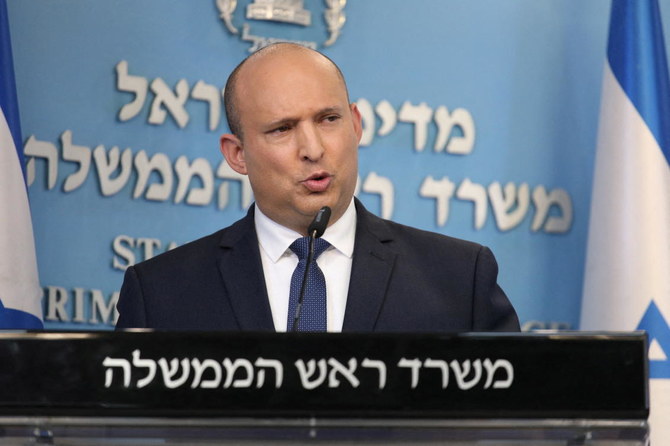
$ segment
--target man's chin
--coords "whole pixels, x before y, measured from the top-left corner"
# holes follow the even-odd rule
[[[322,207],[327,206],[332,208],[336,202],[332,195],[327,192],[322,193],[314,193],[305,198],[304,203],[303,209],[306,215],[315,215]]]
[[[351,202],[353,196],[346,200],[341,200],[332,198],[315,201],[314,203],[310,203],[310,206],[306,207],[306,212],[304,215],[314,218],[319,211],[325,206],[331,207],[331,223],[335,222],[346,210]]]
[[[313,219],[320,210],[325,206],[332,207],[328,202],[323,202],[305,209],[303,214],[305,218],[310,220],[310,224],[311,223],[311,219]]]

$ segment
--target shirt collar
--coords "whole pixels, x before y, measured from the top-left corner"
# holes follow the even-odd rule
[[[267,255],[273,263],[276,263],[287,251],[291,243],[296,239],[302,237],[302,235],[273,221],[262,212],[256,204],[255,209],[255,226],[259,243],[261,248]],[[351,258],[353,254],[355,235],[356,221],[357,219],[353,197],[347,209],[340,219],[332,225],[328,227],[322,237],[327,241],[336,249],[346,256]]]

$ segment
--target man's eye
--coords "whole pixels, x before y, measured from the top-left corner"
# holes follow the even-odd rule
[[[329,115],[324,118],[325,121],[329,122],[333,122],[341,118],[340,117],[339,115]]]
[[[278,127],[277,127],[270,131],[272,132],[269,133],[284,133],[290,130],[290,126],[288,125],[283,125]]]

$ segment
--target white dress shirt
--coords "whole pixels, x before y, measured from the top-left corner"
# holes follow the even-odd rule
[[[255,211],[255,226],[258,238],[267,291],[275,328],[279,332],[287,331],[287,320],[291,277],[298,263],[298,256],[288,248],[296,239],[302,237],[302,235],[275,222],[261,212],[257,205]],[[325,277],[327,293],[327,331],[339,333],[342,329],[350,279],[355,238],[356,214],[353,198],[350,204],[339,220],[327,228],[322,237],[332,245],[318,257],[317,262]]]

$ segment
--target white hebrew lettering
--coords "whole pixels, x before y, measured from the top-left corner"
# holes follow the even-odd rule
[[[548,195],[544,186],[539,185],[533,190],[533,201],[536,208],[536,212],[531,227],[531,231],[538,231],[544,223],[544,231],[550,233],[558,233],[567,232],[571,227],[573,216],[573,210],[571,198],[567,192],[563,189],[554,189]],[[555,204],[561,211],[561,216],[552,216],[547,219],[550,209]]]
[[[252,45],[248,48],[248,52],[252,53],[260,49],[269,44],[268,39],[250,34],[250,26],[248,23],[244,23],[242,29],[242,40],[252,42]]]
[[[395,110],[390,103],[386,100],[382,100],[376,106],[375,110],[381,119],[382,124],[377,133],[380,136],[384,136],[390,133],[395,127],[397,123],[397,114]]]
[[[504,193],[499,182],[494,182],[488,187],[489,196],[493,209],[498,228],[502,231],[507,231],[519,225],[527,213],[530,201],[529,184],[523,183],[517,188],[514,184],[510,182],[505,185]],[[515,205],[516,205],[516,210],[510,211]]]
[[[257,389],[263,386],[265,380],[265,376],[266,368],[270,369],[270,368],[274,369],[275,375],[275,388],[280,388],[283,382],[283,366],[281,362],[277,360],[271,359],[265,359],[259,356],[253,365],[261,369],[257,371]]]
[[[148,122],[151,124],[164,124],[166,117],[166,109],[170,112],[180,128],[184,128],[189,120],[189,116],[184,107],[184,105],[189,95],[189,87],[187,81],[184,79],[179,80],[176,85],[176,93],[172,91],[166,83],[160,78],[155,78],[151,84],[151,89],[155,96],[152,102]]]
[[[214,183],[213,172],[211,166],[207,160],[203,158],[197,158],[189,165],[187,157],[182,155],[177,160],[175,164],[175,169],[178,179],[178,184],[175,196],[174,203],[181,203],[185,197],[193,176],[197,176],[200,180],[203,186],[199,188],[192,188],[188,193],[186,200],[187,204],[204,206],[210,203],[213,195]]]
[[[253,199],[253,194],[250,183],[247,176],[236,172],[231,168],[224,159],[219,165],[216,173],[217,177],[227,181],[225,181],[220,185],[218,195],[218,206],[221,211],[227,206],[229,199],[229,181],[238,181],[240,183],[241,195],[241,208],[245,209],[249,207]]]
[[[356,103],[362,119],[362,136],[359,145],[362,146],[369,146],[373,141],[375,130],[375,116],[371,104],[366,99],[360,98]]]
[[[320,359],[318,362],[313,359],[308,360],[307,366],[301,358],[294,363],[299,373],[302,385],[304,389],[311,390],[323,384],[327,376],[327,365],[325,359]],[[314,377],[316,372],[317,364],[319,373],[316,378]]]
[[[156,361],[149,359],[141,359],[140,356],[141,352],[137,349],[132,352],[132,365],[137,368],[148,368],[147,374],[144,378],[137,380],[137,389],[142,388],[146,386],[152,382],[155,376],[156,372]]]
[[[162,178],[162,184],[151,184],[149,187],[145,196],[147,200],[162,201],[167,200],[171,192],[173,183],[173,173],[169,158],[164,153],[157,153],[152,156],[151,160],[149,160],[145,151],[142,150],[135,155],[135,166],[138,176],[136,185],[133,194],[133,198],[137,198],[141,196],[149,180],[152,171],[157,171]]]
[[[121,91],[133,93],[135,96],[132,102],[126,104],[120,109],[118,117],[120,121],[127,121],[138,115],[142,108],[146,99],[148,87],[148,81],[144,77],[128,75],[128,65],[127,61],[123,60],[116,65],[117,83],[117,89]]]
[[[363,184],[363,192],[370,193],[379,194],[381,199],[381,213],[382,218],[388,219],[392,218],[394,205],[394,189],[393,184],[389,178],[379,176],[374,172],[370,172]]]
[[[435,180],[431,175],[425,178],[420,189],[420,196],[427,198],[434,198],[436,201],[436,218],[438,226],[444,226],[448,220],[449,214],[449,204],[455,190],[455,184],[450,181],[448,177],[444,177],[440,180]]]
[[[470,360],[463,361],[462,368],[457,360],[452,360],[450,364],[457,382],[459,388],[463,390],[467,390],[472,388],[479,383],[482,374],[481,359],[477,359],[472,362],[472,367],[474,370],[474,375],[469,381],[465,381],[469,374],[470,376],[471,362]]]
[[[503,359],[499,359],[492,363],[490,359],[486,358],[483,363],[487,373],[487,378],[484,387],[486,389],[490,388],[491,384],[493,383],[493,388],[507,388],[511,387],[514,377],[514,373],[512,365],[508,360]],[[493,382],[494,376],[498,368],[502,368],[506,372],[507,376],[505,380]]]
[[[252,45],[248,48],[248,52],[252,53],[271,44],[281,42],[290,42],[302,45],[316,50],[317,46],[316,42],[305,41],[289,40],[279,38],[256,36],[250,34],[250,25],[246,22],[242,28],[242,40],[252,42]]]
[[[401,358],[398,363],[398,367],[407,368],[411,368],[411,388],[413,389],[417,387],[419,382],[419,371],[421,367],[421,362],[418,358],[411,359]]]
[[[123,384],[126,389],[130,386],[131,378],[131,368],[130,364],[126,359],[105,357],[103,361],[103,366],[107,367],[105,374],[105,388],[109,388],[113,380],[113,367],[120,367],[123,372]]]
[[[232,387],[237,388],[246,388],[251,386],[254,378],[254,372],[252,363],[248,360],[244,358],[239,358],[232,361],[228,358],[224,358],[223,364],[226,370],[226,378],[223,387],[226,388]],[[234,379],[237,370],[241,368],[246,373],[246,377]]]
[[[424,361],[424,368],[436,368],[441,370],[441,374],[442,378],[441,385],[443,389],[447,388],[449,380],[449,370],[447,362],[443,360],[439,360],[428,358]]]
[[[24,154],[29,157],[26,168],[28,186],[33,184],[35,177],[35,158],[42,158],[46,159],[47,167],[47,186],[49,190],[53,189],[56,183],[58,175],[58,151],[53,143],[37,140],[32,134],[26,142],[24,146]]]
[[[191,388],[218,388],[222,379],[222,370],[221,366],[217,361],[210,359],[206,359],[202,361],[196,358],[191,360],[191,364],[194,374],[193,380],[191,384]],[[208,369],[213,371],[213,378],[202,380],[205,373]]]
[[[418,105],[414,105],[407,101],[402,106],[398,116],[399,121],[414,123],[414,147],[416,151],[423,151],[426,145],[428,128],[433,112],[431,108],[427,104],[423,102]]]
[[[482,185],[471,182],[467,177],[460,185],[456,194],[457,198],[461,200],[472,201],[474,205],[475,225],[475,229],[481,229],[484,225],[486,220],[488,204],[486,190]]]
[[[90,168],[91,156],[91,149],[85,146],[75,145],[72,142],[72,130],[66,130],[61,134],[62,153],[62,157],[65,161],[74,162],[79,164],[79,169],[67,177],[64,183],[63,188],[64,192],[70,192],[81,186],[87,177]]]
[[[130,176],[132,169],[132,151],[127,147],[119,157],[120,149],[114,145],[107,153],[102,145],[98,145],[93,151],[93,155],[98,175],[101,192],[103,196],[110,196],[119,192],[126,184]],[[120,171],[116,177],[112,179],[111,176],[119,167],[120,163]]]
[[[181,364],[182,373],[179,378],[175,378],[180,368],[180,363],[177,358],[173,358],[168,365],[166,358],[160,358],[157,363],[161,369],[164,384],[167,388],[172,389],[176,388],[182,385],[187,381],[190,374],[190,361],[186,358],[182,359]]]
[[[365,368],[377,368],[379,375],[379,389],[383,389],[385,387],[387,376],[387,370],[386,365],[383,361],[379,360],[373,360],[365,357],[361,363],[361,366]]]
[[[434,147],[435,152],[441,152],[446,148],[448,153],[463,155],[471,153],[474,145],[475,137],[475,131],[474,122],[471,115],[468,110],[461,108],[457,108],[450,114],[448,110],[445,106],[439,106],[435,112],[434,119],[438,128],[438,132]],[[450,136],[455,125],[461,129],[463,136]]]
[[[218,127],[220,119],[221,109],[221,99],[219,95],[218,87],[205,83],[200,79],[195,85],[191,93],[191,97],[197,100],[205,101],[209,103],[209,130],[212,131]]]
[[[355,358],[351,358],[348,362],[348,366],[346,367],[334,358],[329,358],[328,363],[331,367],[329,375],[329,388],[339,388],[340,382],[337,377],[338,373],[348,380],[352,387],[357,388],[360,383],[354,374],[357,367],[357,362]]]

